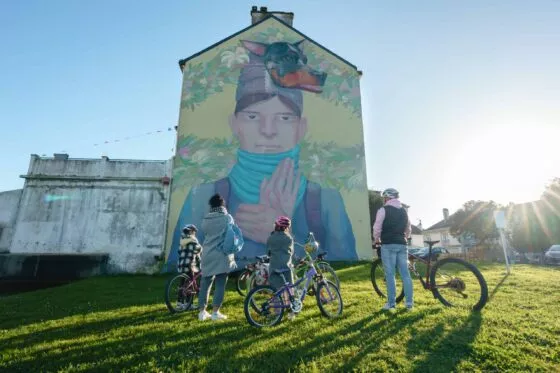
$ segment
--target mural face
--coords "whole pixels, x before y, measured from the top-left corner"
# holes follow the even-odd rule
[[[176,158],[174,167],[167,250],[167,270],[175,270],[181,228],[187,224],[199,225],[208,211],[208,200],[215,193],[220,193],[227,202],[227,207],[244,234],[245,246],[238,256],[247,260],[266,253],[265,245],[277,215],[291,216],[295,241],[303,242],[309,231],[313,232],[329,260],[353,260],[370,255],[371,247],[360,102],[359,77],[356,70],[300,36],[274,19],[269,19],[236,38],[230,40],[188,62],[183,70],[183,88]],[[203,242],[205,232],[198,232],[199,239]]]

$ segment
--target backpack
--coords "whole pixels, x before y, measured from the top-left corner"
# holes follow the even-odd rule
[[[229,221],[225,231],[223,243],[220,249],[224,254],[228,255],[238,253],[242,248],[244,244],[243,234],[240,229],[233,221],[230,217],[230,221]]]
[[[321,220],[321,187],[317,184],[308,182],[305,194],[305,205],[306,219],[309,231],[313,232],[317,240],[320,244],[324,243],[325,235],[325,229]],[[227,205],[229,201],[230,189],[230,185],[228,177],[225,177],[215,182],[215,192],[221,195],[225,200]]]

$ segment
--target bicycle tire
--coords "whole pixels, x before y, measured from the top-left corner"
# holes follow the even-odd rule
[[[326,317],[331,319],[339,317],[343,311],[343,301],[339,289],[333,282],[329,281],[323,281],[318,284],[316,293],[316,297],[317,305],[322,315]],[[335,314],[333,314],[326,310],[323,300],[322,291],[325,287],[330,291],[333,296],[337,298],[339,302],[339,306]]]
[[[377,294],[379,296],[383,298],[387,298],[387,297],[380,285],[382,285],[377,283],[375,273],[378,267],[384,272],[383,265],[381,259],[377,259],[372,262],[370,273],[370,279],[373,286],[374,290]],[[401,291],[396,297],[396,303],[400,303],[404,298],[405,294],[404,293],[404,287],[401,286]]]
[[[488,287],[486,281],[481,273],[476,266],[462,259],[456,258],[444,258],[435,264],[430,273],[430,283],[432,288],[432,292],[435,298],[439,300],[443,304],[448,307],[453,307],[453,303],[449,302],[440,292],[436,285],[436,274],[438,269],[449,263],[453,263],[462,265],[472,272],[477,279],[481,287],[481,293],[479,301],[472,307],[472,310],[477,311],[481,310],[486,304],[488,300]]]
[[[236,289],[239,294],[244,297],[247,293],[249,289],[249,287],[248,280],[251,275],[251,271],[247,269],[244,269],[238,277],[236,283]]]
[[[274,297],[280,297],[279,301],[282,301],[281,296],[276,296],[273,294],[277,291],[271,286],[269,285],[261,285],[257,286],[250,290],[245,299],[244,304],[244,313],[247,320],[250,325],[254,327],[260,328],[268,326],[272,327],[280,323],[283,317],[284,312],[284,308],[278,308],[279,311],[276,316],[271,323],[267,324],[260,324],[254,320],[250,313],[250,308],[255,310],[255,312],[261,314],[263,310],[256,309],[256,303],[253,299],[256,293],[267,290],[272,294],[271,299]]]
[[[188,293],[187,294],[185,290],[181,290],[184,292],[182,302],[183,306],[182,308],[176,307],[176,303],[179,302],[178,295],[176,291],[172,290],[172,286],[174,281],[184,279],[184,284],[188,284],[192,281],[190,276],[186,274],[179,274],[174,276],[167,281],[165,293],[165,302],[168,309],[172,314],[184,312],[190,308],[193,302],[194,294]]]

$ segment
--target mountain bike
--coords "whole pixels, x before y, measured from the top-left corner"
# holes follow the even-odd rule
[[[168,280],[165,290],[165,302],[168,309],[171,313],[178,313],[191,310],[194,298],[199,293],[201,273],[197,272],[193,276],[184,273],[178,274]]]
[[[284,285],[278,290],[269,285],[263,285],[253,288],[248,294],[244,302],[244,313],[249,324],[255,327],[275,326],[282,320],[285,309],[295,313],[301,312],[308,289],[314,283],[318,284],[315,294],[318,307],[324,317],[335,318],[341,315],[343,310],[343,302],[338,287],[332,282],[327,280],[316,270],[314,260],[309,254],[319,246],[313,241],[305,244],[306,258],[308,269],[304,276],[293,283],[285,278],[284,273],[291,270],[275,270],[284,280]]]
[[[476,266],[462,259],[449,257],[438,260],[440,255],[448,252],[444,247],[434,248],[432,247],[441,241],[424,241],[428,246],[428,250],[424,248],[415,250],[411,249],[408,254],[408,267],[412,276],[418,278],[424,290],[432,291],[434,297],[446,306],[466,308],[479,311],[486,305],[488,298],[488,287],[484,277]],[[386,297],[384,292],[386,288],[384,271],[380,253],[380,245],[376,246],[378,258],[373,260],[370,273],[370,278],[375,292],[381,297]],[[396,281],[397,289],[396,303],[401,302],[404,297],[404,290],[400,281]],[[426,266],[425,280],[417,267],[417,262]]]

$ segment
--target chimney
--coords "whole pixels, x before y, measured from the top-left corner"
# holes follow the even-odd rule
[[[290,12],[272,11],[268,11],[268,7],[260,7],[260,9],[256,6],[252,6],[251,11],[251,24],[257,23],[269,17],[270,16],[274,16],[283,22],[292,27],[293,23],[294,13]]]
[[[421,230],[423,230],[422,223],[422,222],[420,219],[419,222],[417,225],[417,227]]]
[[[54,153],[53,155],[55,160],[68,160],[69,156],[68,154],[64,153]]]
[[[444,221],[448,221],[449,217],[449,210],[446,208],[444,208],[443,211]]]

